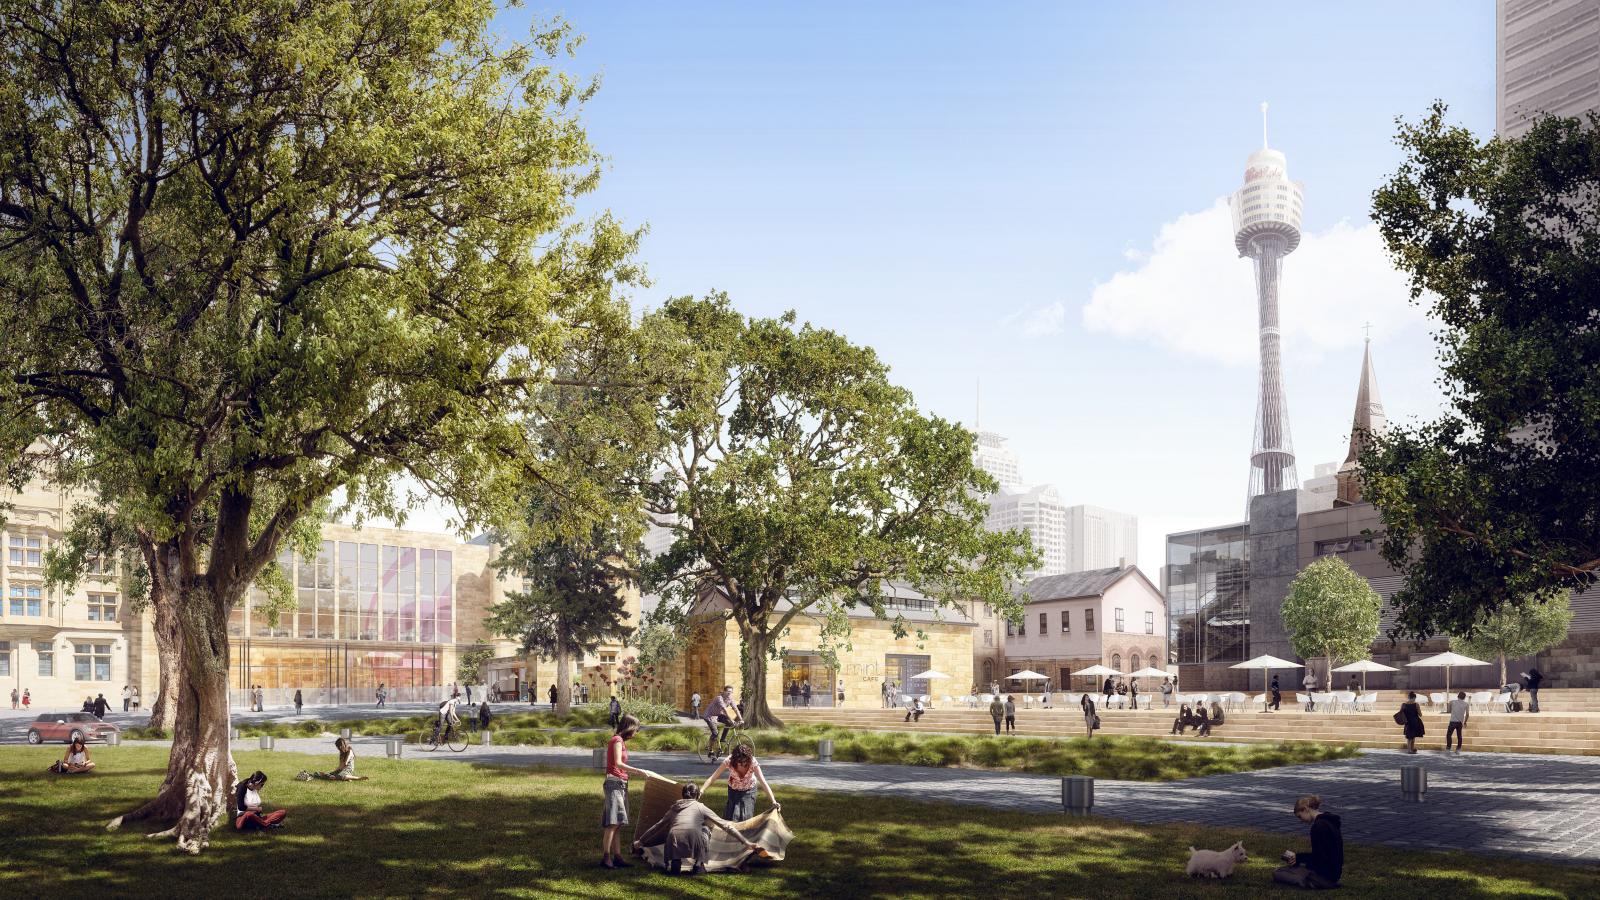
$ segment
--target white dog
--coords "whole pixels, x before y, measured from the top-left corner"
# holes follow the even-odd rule
[[[1229,877],[1237,864],[1248,859],[1246,851],[1241,841],[1222,851],[1199,850],[1190,847],[1191,856],[1187,865],[1187,874],[1191,876],[1202,875],[1220,879]]]

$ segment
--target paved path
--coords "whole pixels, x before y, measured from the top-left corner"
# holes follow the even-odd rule
[[[1323,796],[1326,808],[1343,816],[1345,839],[1355,842],[1526,856],[1573,863],[1600,864],[1600,758],[1481,753],[1453,757],[1429,753],[1411,756],[1392,751],[1373,751],[1351,759],[1162,783],[1099,780],[1096,784],[1096,814],[1137,823],[1188,822],[1218,827],[1218,846],[1227,843],[1226,828],[1249,828],[1294,835],[1303,844],[1305,828],[1290,812],[1294,797],[1311,792]],[[762,766],[781,794],[784,786],[971,804],[1042,814],[1061,813],[1059,777],[969,770],[817,761],[787,757],[768,757]],[[408,745],[404,758],[428,762],[589,767],[590,750],[541,747],[472,747],[462,753],[420,751]],[[630,762],[674,779],[705,778],[712,767],[687,753],[632,752]],[[1399,792],[1399,766],[1415,762],[1428,767],[1430,789],[1423,804],[1403,801]],[[280,750],[320,754],[331,769],[335,758],[327,738],[279,739]],[[381,738],[357,738],[363,756],[382,756]]]

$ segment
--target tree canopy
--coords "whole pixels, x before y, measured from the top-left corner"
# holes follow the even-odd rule
[[[1549,589],[1518,604],[1506,604],[1496,609],[1482,611],[1467,632],[1452,636],[1452,647],[1469,656],[1498,657],[1501,683],[1506,683],[1506,659],[1534,654],[1554,646],[1565,639],[1572,619],[1570,592],[1560,589]]]
[[[1363,493],[1383,514],[1385,559],[1407,576],[1404,588],[1393,598],[1400,609],[1399,632],[1419,637],[1438,632],[1467,633],[1483,613],[1522,602],[1549,587],[1584,588],[1600,573],[1600,329],[1594,327],[1600,292],[1600,118],[1543,118],[1523,136],[1481,140],[1464,128],[1447,124],[1445,107],[1438,103],[1422,121],[1400,125],[1398,141],[1406,157],[1391,179],[1374,193],[1373,214],[1395,264],[1409,276],[1413,301],[1427,307],[1436,323],[1447,412],[1437,420],[1376,436],[1363,458]]]
[[[974,436],[959,425],[918,411],[909,392],[893,384],[877,354],[829,330],[798,324],[793,313],[775,318],[748,318],[733,310],[724,294],[674,298],[646,318],[641,327],[675,350],[684,376],[658,402],[665,437],[644,502],[654,521],[674,532],[674,544],[650,565],[652,580],[678,608],[691,608],[707,589],[724,595],[743,638],[745,717],[758,725],[773,722],[765,698],[765,665],[783,631],[798,614],[861,606],[886,619],[885,584],[903,580],[950,608],[974,598],[1013,613],[1020,603],[1007,587],[1035,558],[1026,533],[986,531],[984,496],[997,486],[973,461]],[[895,614],[895,631],[905,634],[904,616]]]
[[[1323,657],[1326,661],[1326,684],[1331,684],[1331,671],[1335,660],[1357,660],[1369,658],[1371,643],[1377,638],[1382,600],[1365,579],[1337,557],[1325,556],[1314,561],[1296,575],[1282,604],[1281,617],[1289,633],[1293,650],[1304,659]]]

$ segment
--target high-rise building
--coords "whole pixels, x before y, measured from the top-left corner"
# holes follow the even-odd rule
[[[993,432],[979,431],[974,452],[974,461],[977,466],[992,475],[998,482],[1002,492],[1021,490],[1024,486],[1017,457],[1006,445],[1007,438]]]
[[[1257,290],[1260,367],[1258,400],[1247,499],[1299,487],[1282,378],[1279,317],[1279,286],[1283,257],[1294,251],[1300,242],[1303,186],[1288,179],[1285,154],[1267,147],[1265,119],[1266,104],[1262,104],[1263,120],[1263,147],[1249,156],[1242,186],[1230,199],[1238,255],[1253,260]]]
[[[1600,0],[1496,0],[1496,132],[1507,137],[1522,135],[1539,115],[1578,116],[1600,108]]]
[[[1315,464],[1313,476],[1305,481],[1303,485],[1303,490],[1314,495],[1331,498],[1337,496],[1338,484],[1338,472],[1340,468],[1340,463],[1334,462]]]
[[[1137,565],[1138,521],[1136,516],[1091,505],[1076,505],[1065,510],[1065,534],[1066,572],[1070,573]]]
[[[1054,485],[1039,485],[1025,490],[1001,492],[990,497],[986,527],[993,531],[1023,530],[1027,532],[1041,557],[1040,566],[1024,574],[1027,578],[1068,572],[1067,536],[1067,510]]]

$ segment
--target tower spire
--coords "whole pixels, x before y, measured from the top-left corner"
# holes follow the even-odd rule
[[[1336,502],[1342,505],[1355,503],[1360,501],[1359,458],[1370,442],[1370,437],[1386,433],[1387,421],[1379,393],[1371,355],[1369,334],[1366,339],[1347,456],[1336,476]]]
[[[1262,149],[1269,149],[1268,140],[1267,119],[1268,103],[1264,101],[1260,103],[1260,108],[1262,119],[1262,134],[1263,140]]]

